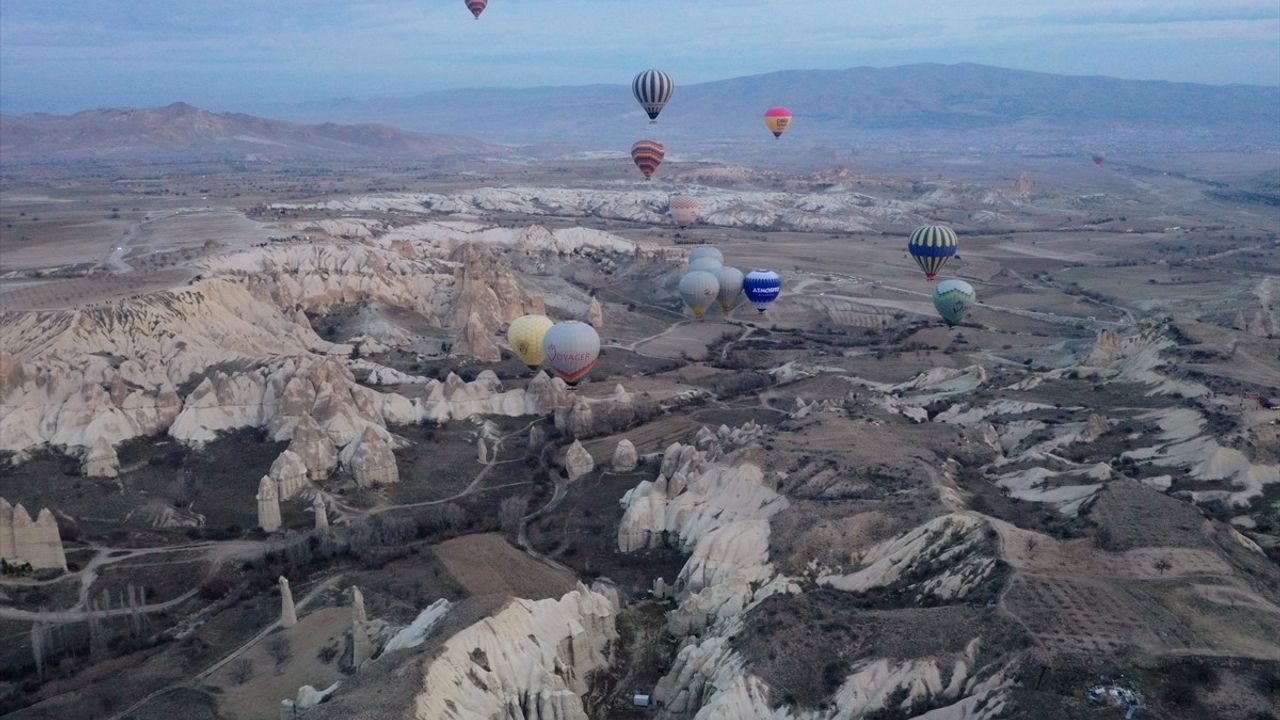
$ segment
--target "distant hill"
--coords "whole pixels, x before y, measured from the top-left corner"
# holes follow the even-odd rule
[[[365,160],[392,159],[424,161],[465,156],[497,155],[507,150],[466,137],[408,132],[377,124],[341,125],[336,124],[304,125],[234,113],[213,113],[180,102],[159,108],[122,108],[90,110],[66,116],[40,114],[0,117],[0,155],[8,161],[69,160],[134,161],[254,160],[263,161],[307,160]]]
[[[969,64],[926,64],[884,68],[857,68],[836,71],[795,70],[696,84],[680,84],[657,126],[650,128],[626,85],[438,91],[401,99],[342,100],[274,108],[267,114],[304,120],[373,121],[419,130],[448,128],[491,141],[510,143],[563,142],[579,144],[622,146],[641,136],[709,143],[769,139],[760,116],[771,105],[786,105],[795,112],[796,121],[784,142],[907,149],[1004,149],[1020,151],[1055,151],[1084,147],[1174,150],[1184,147],[1231,149],[1280,145],[1280,88],[1251,86],[1220,86],[1058,75]]]

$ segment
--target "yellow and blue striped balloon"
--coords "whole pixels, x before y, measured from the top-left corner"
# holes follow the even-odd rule
[[[953,230],[943,225],[925,225],[912,232],[908,244],[908,251],[926,275],[927,279],[934,280],[940,270],[958,251],[958,240]]]

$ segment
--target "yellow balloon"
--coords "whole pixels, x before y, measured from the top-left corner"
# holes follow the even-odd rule
[[[544,359],[543,346],[543,340],[546,333],[554,324],[552,320],[542,315],[531,314],[522,316],[512,321],[507,332],[507,338],[511,347],[521,361],[531,368],[535,369],[541,365]]]

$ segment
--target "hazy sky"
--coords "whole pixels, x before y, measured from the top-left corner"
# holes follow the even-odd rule
[[[481,21],[473,21],[462,0],[1,0],[0,5],[0,111],[66,111],[115,105],[161,105],[180,99],[211,109],[252,109],[267,103],[412,94],[425,90],[486,85],[627,83],[636,71],[652,65],[668,70],[682,83],[786,69],[882,66],[923,62],[972,62],[1071,74],[1102,74],[1128,78],[1280,85],[1280,3],[1275,0],[945,0],[804,0],[492,0]]]

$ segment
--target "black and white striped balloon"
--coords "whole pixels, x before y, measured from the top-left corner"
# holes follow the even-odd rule
[[[658,116],[674,92],[674,83],[670,76],[664,72],[654,69],[649,69],[638,74],[633,81],[633,93],[650,118],[651,124],[655,124]]]

